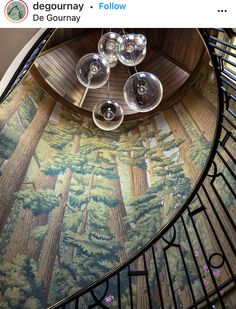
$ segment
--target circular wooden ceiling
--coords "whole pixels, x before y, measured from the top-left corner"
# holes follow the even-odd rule
[[[76,65],[79,59],[87,53],[97,52],[97,45],[98,41],[101,36],[102,29],[83,30],[69,29],[57,29],[48,44],[47,48],[37,59],[32,74],[46,91],[58,101],[74,112],[90,116],[94,106],[103,99],[107,99],[107,85],[99,89],[90,89],[84,99],[82,107],[80,107],[83,97],[85,89],[78,81],[75,72]],[[174,103],[179,95],[184,92],[191,82],[201,66],[205,57],[205,47],[199,34],[196,29],[135,29],[134,33],[143,33],[147,38],[147,54],[143,62],[137,66],[138,71],[147,71],[156,75],[162,82],[164,93],[163,99],[160,105],[153,111],[144,115],[151,114],[164,110]],[[127,67],[119,63],[116,67],[111,70],[110,81],[110,96],[120,103],[124,111],[126,120],[132,119],[143,118],[144,113],[137,113],[129,108],[124,101],[123,94],[123,87],[130,74],[134,73],[133,68]],[[132,31],[126,28],[126,32],[132,32]]]

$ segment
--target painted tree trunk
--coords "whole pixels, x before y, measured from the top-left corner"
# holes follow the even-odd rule
[[[148,187],[147,168],[145,167],[141,168],[137,166],[133,166],[133,170],[134,190],[134,196],[139,196],[143,194],[147,191]],[[139,134],[140,137],[140,129],[138,128],[133,131],[134,135]],[[143,165],[145,166],[145,161],[144,159]]]
[[[185,97],[183,100],[183,104],[179,104],[176,106],[174,108],[178,114],[183,115],[187,115],[188,121],[191,125],[199,134],[204,136],[206,140],[210,142],[213,140],[216,124],[216,117],[217,112],[215,107],[211,105],[209,101],[207,100],[194,90],[191,90],[188,95],[187,98],[191,100],[190,103]],[[227,142],[227,147],[229,151],[233,154],[235,151],[234,146]],[[226,152],[222,151],[221,155],[223,156],[226,161],[229,161],[229,157]],[[218,156],[214,159],[217,164],[221,165],[222,163]],[[224,125],[230,132],[232,128],[231,128],[225,120]],[[223,131],[222,137],[227,132]]]
[[[147,191],[148,187],[147,172],[148,171],[144,168],[142,168],[135,166],[133,167],[134,181],[134,196],[139,196],[143,194]]]
[[[83,235],[85,234],[88,222],[89,208],[90,207],[91,195],[94,182],[95,174],[95,172],[94,169],[90,178],[88,187],[87,194],[88,202],[83,212],[83,217],[82,221],[80,225],[79,231],[79,235]]]
[[[13,233],[11,237],[11,239],[9,245],[7,246],[6,253],[3,260],[4,263],[9,262],[11,262],[18,254],[21,255],[26,255],[26,256],[31,258],[35,258],[35,256],[32,256],[30,252],[31,248],[29,247],[31,235],[31,232],[38,226],[44,225],[46,220],[46,215],[42,216],[42,215],[34,217],[33,213],[28,209],[22,209],[21,213],[17,222],[16,228]]]
[[[188,286],[185,286],[183,289],[181,295],[182,293],[181,297],[183,306],[183,308],[187,308],[191,306],[193,302],[192,299],[190,291]]]
[[[81,223],[79,231],[79,235],[83,235],[85,234],[88,222],[89,208],[88,209],[89,205],[88,204],[83,213],[83,219]]]
[[[74,258],[75,248],[74,244],[68,244],[67,247],[68,247],[67,250],[68,259],[71,261],[73,261]],[[70,231],[75,234],[79,233],[78,232],[79,227],[77,226],[75,226],[71,228]],[[80,136],[80,143],[81,145],[82,137],[82,136]],[[78,209],[77,211],[79,214],[80,210],[80,209]],[[86,221],[87,223],[87,218]]]
[[[134,185],[134,175],[133,166],[129,165],[127,167],[128,171],[130,186],[130,194],[131,196],[135,196]],[[131,154],[130,152],[130,156],[131,158]]]
[[[159,132],[155,118],[154,116],[151,121],[152,125],[153,132],[155,137],[156,143],[156,148],[157,154],[161,154],[162,153],[159,143]]]
[[[2,176],[0,176],[0,199],[1,203],[0,214],[0,233],[5,225],[14,203],[14,194],[19,191],[24,180],[32,157],[35,151],[37,145],[43,133],[55,105],[55,101],[51,97],[47,96],[40,105],[40,106],[33,120],[21,138],[14,152],[11,157],[4,165],[2,169]]]
[[[30,258],[38,260],[41,248],[42,243],[32,238],[31,234],[36,227],[42,226],[47,224],[48,220],[48,215],[44,213],[38,215],[34,215],[30,209],[23,209],[21,212],[17,222],[16,227],[11,237],[10,243],[7,247],[5,256],[4,257],[4,262],[10,262],[17,255],[25,255]],[[35,190],[42,189],[47,189],[54,190],[57,180],[57,176],[46,176],[43,172],[39,171],[37,175],[35,180],[34,185]],[[49,147],[44,159],[44,164],[51,160],[55,151]]]
[[[27,94],[31,87],[30,83],[28,83],[25,85],[23,84],[19,86],[11,101],[8,103],[6,103],[4,107],[0,109],[0,133],[6,124],[14,114],[18,108],[22,103],[23,102],[22,98]]]
[[[167,269],[165,264],[164,264],[162,272],[162,276],[163,282],[161,283],[161,287],[163,295],[163,300],[164,304],[166,304],[170,303],[171,296],[170,295],[170,285],[168,277]],[[171,306],[170,307],[171,309]]]
[[[150,178],[150,182],[152,183],[156,176],[155,177],[155,173],[152,163],[152,162],[148,157],[147,161],[148,167],[148,173]],[[149,136],[149,130],[147,125],[145,125],[143,126],[146,134],[146,147],[149,149],[151,149],[151,144]]]
[[[208,141],[212,141],[214,135],[216,123],[216,119],[217,111],[215,107],[210,104],[208,100],[203,97],[200,93],[193,89],[192,89],[188,93],[183,99],[183,104],[188,113],[193,120],[196,127],[198,127],[199,131],[203,133],[205,137]],[[181,105],[178,106],[181,107]]]
[[[74,246],[72,245],[68,245],[67,253],[68,257],[68,259],[69,261],[73,261],[74,257]],[[76,233],[76,230],[74,229],[72,229],[72,232]]]
[[[160,139],[159,132],[155,118],[153,117],[152,121],[151,119],[153,132],[154,133],[156,141],[156,152],[161,158],[163,155],[164,150],[163,147],[161,145]],[[164,226],[164,222],[167,221],[167,216],[166,216],[168,213],[168,201],[169,197],[167,193],[166,194],[167,189],[166,185],[164,186],[163,195],[163,206],[160,211],[162,219],[162,223]],[[165,174],[165,166],[159,166],[159,170]],[[162,176],[162,179],[164,183],[166,183],[167,179],[167,177],[166,176]]]
[[[91,197],[91,193],[93,186],[95,176],[95,172],[93,171],[89,181],[89,183],[87,191],[88,202],[86,206],[83,211],[82,217],[82,221],[78,229],[77,227],[76,227],[71,230],[74,233],[79,235],[83,235],[85,234],[88,223],[89,210]],[[74,254],[74,245],[72,244],[73,245],[68,245],[68,256],[70,260],[73,260]]]
[[[129,177],[130,189],[130,195],[133,196],[134,196],[134,182],[133,167],[132,165],[127,165],[128,173]],[[131,159],[131,156],[132,158],[131,151],[128,151],[128,155]],[[127,132],[126,136],[130,135]]]
[[[192,185],[193,186],[194,186],[200,174],[199,170],[194,163],[189,157],[189,154],[190,146],[192,142],[180,120],[174,109],[171,108],[164,112],[164,116],[171,130],[173,135],[176,140],[181,139],[185,141],[180,145],[179,149],[180,155],[184,163],[184,166],[183,166],[185,174],[186,175],[190,178]]]
[[[134,196],[139,196],[147,192],[148,186],[147,169],[145,168],[141,168],[137,166],[133,166],[134,191]],[[137,279],[137,287],[138,291],[137,300],[137,309],[144,309],[148,308],[148,300],[146,292],[146,279],[143,277],[139,276]],[[143,270],[143,263],[141,258],[139,258],[137,264],[137,269],[139,270]],[[140,136],[140,132],[139,128],[138,128],[133,131],[134,135],[139,134]],[[145,166],[145,161],[144,164]]]
[[[168,285],[169,287],[168,277],[166,269],[166,265],[164,265],[162,270],[161,272],[162,278],[161,285],[161,289],[162,291],[164,304],[167,304],[169,301],[170,295]],[[155,136],[156,142],[156,151],[159,156],[161,156],[163,151],[163,149],[161,149],[160,141],[159,132],[155,118],[153,117],[151,121],[152,125],[153,132]],[[167,202],[168,197],[166,195],[165,190],[163,194],[164,208],[163,206],[160,210],[161,221],[164,222],[165,220],[165,209],[164,209],[168,201]],[[162,242],[159,242],[158,247],[159,248],[155,250],[158,252],[164,253],[163,252],[163,246]],[[165,168],[164,166],[163,169]]]
[[[67,205],[69,195],[70,187],[72,176],[72,171],[68,168],[64,176],[63,182],[62,189],[59,199],[59,206],[54,210],[50,219],[50,224],[49,224],[47,237],[45,238],[41,252],[38,270],[37,274],[37,278],[43,282],[44,290],[45,297],[47,297],[49,292],[53,269],[56,257],[59,252],[59,245],[62,228],[64,215]],[[72,152],[73,154],[77,153],[80,141],[79,136],[76,136],[73,143],[72,148]]]
[[[5,159],[1,157],[0,158],[0,169],[5,161]]]
[[[128,255],[125,248],[125,244],[127,233],[128,228],[128,224],[125,224],[124,219],[127,215],[127,213],[125,207],[121,188],[120,179],[119,177],[117,165],[114,167],[117,178],[118,179],[111,180],[113,185],[114,190],[111,194],[113,197],[119,201],[115,208],[109,208],[110,222],[110,227],[116,241],[119,242],[121,247],[119,251],[120,262],[122,262],[128,258]]]
[[[192,184],[192,186],[194,186],[200,174],[200,173],[199,169],[195,166],[194,162],[189,158],[189,152],[190,146],[192,142],[180,120],[174,109],[171,108],[164,112],[164,116],[171,130],[173,135],[176,140],[182,139],[185,141],[180,145],[179,149],[180,155],[182,159],[184,164],[183,166],[185,174],[189,177]],[[191,299],[191,297],[190,292],[188,287],[187,287],[183,289],[182,293],[184,304],[188,303]]]

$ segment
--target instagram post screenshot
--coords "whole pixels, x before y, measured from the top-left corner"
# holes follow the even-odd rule
[[[236,309],[236,0],[193,1],[75,0],[1,0],[0,5],[0,309]]]

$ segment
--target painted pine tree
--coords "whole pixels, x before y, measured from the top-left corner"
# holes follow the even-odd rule
[[[190,189],[189,179],[185,177],[182,165],[179,159],[179,156],[177,150],[181,142],[178,142],[171,138],[171,132],[169,133],[159,133],[159,137],[157,143],[161,150],[158,154],[155,148],[152,149],[147,153],[151,160],[154,171],[155,171],[156,177],[151,186],[144,194],[134,198],[130,202],[130,208],[132,211],[127,219],[130,223],[137,226],[137,230],[130,231],[135,235],[136,234],[137,242],[132,241],[134,249],[139,244],[140,246],[153,236],[159,230],[161,226],[159,225],[163,219],[160,215],[160,209],[165,208],[166,221],[172,211],[178,207]],[[137,235],[143,231],[143,235],[140,234],[140,240]],[[146,228],[139,229],[139,224]]]
[[[34,168],[33,158],[29,167],[29,171],[26,176],[18,196],[24,196],[27,198],[23,202],[18,199],[16,201],[17,209],[22,208],[19,215],[13,231],[7,231],[12,233],[10,236],[10,242],[8,243],[4,257],[4,261],[9,261],[19,254],[38,260],[40,252],[42,239],[47,230],[48,217],[50,212],[47,208],[43,209],[42,206],[45,203],[44,198],[44,194],[37,195],[37,192],[45,193],[46,197],[48,193],[53,194],[57,180],[57,175],[45,175],[42,170],[54,157],[56,149],[63,148],[67,136],[64,132],[66,124],[62,117],[58,122],[52,122],[48,123],[44,133],[43,134],[39,144],[36,149],[40,149],[43,147],[45,151],[42,158],[41,157],[36,166],[37,170],[34,177],[30,176]],[[24,207],[24,204],[27,204],[27,200],[34,196],[39,197],[38,208],[33,211],[30,207]],[[50,206],[48,203],[49,210],[55,208],[55,204]],[[40,203],[40,197],[42,200]]]
[[[62,243],[67,249],[61,250],[60,257],[60,263],[55,265],[56,278],[61,278],[65,272],[79,264],[84,266],[77,269],[75,274],[77,279],[77,283],[74,288],[79,285],[91,283],[90,280],[95,279],[95,275],[100,276],[109,269],[109,264],[106,266],[106,262],[118,259],[119,240],[116,245],[109,224],[110,218],[109,209],[116,208],[120,201],[116,197],[110,194],[114,188],[109,182],[117,178],[117,174],[114,170],[114,166],[115,162],[110,161],[111,157],[110,153],[105,149],[106,147],[103,139],[96,136],[87,138],[83,136],[80,142],[80,146],[76,154],[69,158],[73,168],[73,175],[71,181],[70,191],[65,212],[64,228]],[[93,268],[90,270],[85,268],[86,275],[83,279],[83,269],[86,265],[89,267],[96,264],[97,270]],[[53,282],[52,289],[56,288]],[[73,288],[73,280],[70,288]],[[110,150],[112,146],[108,143]],[[68,291],[63,292],[68,294]]]
[[[196,123],[198,118],[192,119],[187,110],[180,106],[177,113],[173,110],[166,111],[164,114],[167,121],[174,134],[175,138],[179,138],[180,136],[184,139],[184,143],[180,147],[180,152],[186,173],[191,179],[194,185],[202,168],[203,168],[209,154],[211,143],[206,138],[205,134],[197,127]],[[218,250],[218,248],[213,234],[204,216],[202,216],[201,225],[202,236],[209,255]],[[230,203],[231,195],[227,189],[220,188],[222,183],[220,176],[215,182],[218,193],[222,189],[221,195],[225,197],[225,202],[229,198],[228,202]],[[211,219],[215,226],[217,226],[217,222],[214,215],[211,211],[206,196],[200,192],[200,195],[205,206],[207,206]],[[221,207],[212,190],[210,184],[206,182],[205,185],[209,194],[212,198],[214,204],[220,212]],[[225,249],[229,254],[229,259],[231,253],[223,241],[221,242],[225,245]],[[222,220],[224,217],[224,213],[221,214]],[[195,268],[190,266],[192,272]],[[221,234],[220,229],[219,231],[219,237]],[[198,203],[196,207],[200,206]],[[224,237],[222,234],[222,241]]]
[[[89,131],[82,128],[80,118],[78,122],[72,121],[73,116],[69,116],[68,113],[64,113],[62,117],[69,117],[67,125],[69,125],[63,129],[58,128],[59,132],[49,132],[52,136],[51,145],[57,148],[58,150],[52,160],[43,168],[43,172],[47,175],[53,176],[61,174],[63,175],[59,196],[58,194],[58,207],[55,208],[51,214],[47,232],[47,236],[44,240],[40,257],[37,276],[38,280],[42,281],[44,286],[44,296],[47,298],[49,292],[53,271],[55,260],[59,253],[59,247],[62,230],[63,220],[66,209],[69,196],[70,188],[73,172],[75,172],[78,162],[75,161],[76,155],[80,145],[80,140],[81,134]],[[63,134],[64,138],[61,138]]]
[[[35,152],[38,143],[43,133],[55,105],[55,101],[50,97],[46,97],[41,103],[39,108],[32,121],[22,136],[14,152],[11,157],[3,167],[2,170],[2,174],[0,177],[0,198],[1,202],[0,215],[0,230],[2,231],[6,223],[13,206],[15,197],[14,194],[19,191],[23,182],[29,166],[31,159]]]
[[[127,165],[129,168],[129,181],[131,184],[131,197],[133,196],[138,197],[146,193],[149,185],[148,180],[147,160],[146,155],[149,149],[145,147],[145,143],[147,140],[146,132],[142,132],[138,126],[137,126],[127,134],[122,136],[121,137],[119,143],[119,159],[122,163]],[[147,298],[145,297],[143,292],[145,288],[145,279],[139,276],[137,284],[140,292],[138,296],[138,308],[147,308]],[[143,267],[142,262],[138,261],[137,265],[137,269],[141,269]],[[134,250],[128,246],[129,254]],[[132,207],[134,205],[129,204],[128,206]],[[128,225],[130,223],[127,221]]]
[[[179,159],[178,148],[182,141],[175,141],[170,133],[158,132],[156,139],[158,150],[154,147],[146,151],[146,157],[148,157],[152,166],[153,171],[155,171],[151,186],[147,189],[146,193],[133,198],[130,202],[129,209],[132,209],[127,217],[128,222],[134,228],[130,230],[129,237],[130,241],[129,246],[132,251],[139,248],[156,234],[164,222],[165,217],[165,221],[181,203],[191,188],[189,179],[185,177],[182,164]],[[147,305],[144,297],[142,306]],[[141,286],[140,284],[139,291]]]
[[[83,139],[78,152],[78,158],[84,158],[79,163],[77,168],[79,174],[86,178],[87,176],[87,185],[85,193],[78,191],[79,195],[77,198],[79,203],[85,204],[82,209],[82,215],[83,219],[77,232],[78,234],[82,235],[86,232],[89,216],[89,212],[91,205],[102,202],[111,211],[120,206],[121,207],[120,203],[124,203],[122,197],[118,184],[119,184],[119,176],[117,170],[117,163],[115,159],[115,153],[116,147],[111,139],[110,139],[95,135],[93,138]],[[113,226],[113,232],[114,236],[117,240],[122,242],[124,230],[123,222],[117,222]],[[117,221],[122,221],[122,209],[119,209],[121,218]],[[114,220],[114,214],[110,214],[111,220]],[[115,226],[120,223],[119,227]],[[72,199],[72,201],[76,201]]]
[[[77,217],[74,211],[70,213],[66,214],[64,222],[65,230],[62,245],[64,248],[60,257],[60,262],[56,262],[54,274],[49,296],[49,303],[53,303],[63,296],[67,296],[93,282],[102,276],[117,264],[118,254],[118,247],[114,244],[112,235],[108,224],[109,220],[109,215],[107,211],[107,206],[104,206],[103,203],[96,203],[96,207],[90,208],[88,221],[85,234],[81,235],[78,233],[70,232],[73,227],[78,228],[82,222],[83,219],[80,213]],[[66,248],[70,248],[72,244],[74,249],[73,259],[68,259],[68,255],[66,253]],[[80,305],[86,308],[87,306],[86,299],[82,298]],[[75,209],[79,206],[75,206],[73,208]],[[67,284],[65,287],[65,280]]]
[[[35,102],[40,102],[43,98],[44,94],[42,90],[36,85],[29,90],[28,87],[27,94],[21,94],[21,97],[17,99],[22,103],[16,106],[13,111],[9,114],[7,119],[5,120],[4,125],[0,133],[0,167],[2,166],[5,160],[8,160],[14,151],[18,143],[21,136],[24,132],[32,120],[36,113],[38,107]],[[3,102],[2,105],[3,105],[0,109],[0,118],[3,114],[8,104]]]
[[[22,256],[17,256],[12,263],[6,263],[0,265],[1,282],[0,299],[0,308],[25,309],[40,309],[46,306],[45,300],[42,294],[42,287],[36,279],[36,265],[34,261],[26,257]]]
[[[140,130],[136,128],[136,129],[128,134],[121,135],[119,141],[119,147],[117,153],[117,157],[120,162],[128,167],[129,171],[129,182],[131,185],[131,196],[138,196],[142,194],[146,191],[148,187],[147,170],[147,164],[145,160],[146,153],[148,152],[148,148],[145,148],[144,143],[146,139],[145,134],[141,134]]]
[[[27,99],[27,93],[33,89],[34,87],[32,79],[28,78],[19,85],[13,92],[10,96],[10,97],[5,100],[1,105],[0,110],[0,131],[3,131],[2,130],[17,110],[25,100],[26,97]]]

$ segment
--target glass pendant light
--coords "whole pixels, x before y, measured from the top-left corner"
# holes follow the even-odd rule
[[[123,91],[125,101],[130,108],[136,112],[147,112],[156,108],[162,100],[163,94],[163,88],[159,79],[154,75],[148,72],[137,72],[136,65],[142,62],[146,54],[146,48],[147,42],[146,37],[142,34],[125,34],[123,29],[124,34],[123,36],[111,31],[103,35],[98,42],[98,53],[90,53],[82,57],[77,64],[76,69],[76,75],[81,84],[86,87],[84,94],[78,106],[81,108],[88,92],[89,88],[94,89],[102,87],[107,83],[108,89],[108,97],[97,104],[93,109],[92,117],[95,124],[101,129],[107,131],[111,131],[117,129],[123,121],[124,117],[124,113],[122,107],[114,100],[110,98],[110,85],[109,80],[111,68],[115,67],[119,61],[126,66],[134,66],[136,73],[129,77],[125,84]]]
[[[124,97],[126,102],[131,109],[137,112],[147,112],[152,110],[158,106],[162,99],[163,95],[163,88],[161,83],[159,79],[154,75],[150,73],[146,72],[138,72],[129,77],[124,87]]]
[[[81,84],[85,86],[86,88],[95,89],[99,88],[105,85],[107,82],[109,78],[110,72],[110,67],[108,62],[102,55],[95,53],[89,53],[82,57],[77,64],[76,69],[76,73],[77,77]]]
[[[123,121],[124,115],[123,109],[121,107],[118,103],[111,99],[106,99],[97,104],[94,108],[93,113],[93,120],[96,125],[101,129],[107,131],[111,131],[116,129],[120,126]]]
[[[112,32],[107,32],[109,33],[105,33],[100,39],[98,43],[98,50],[100,54],[106,58],[110,65],[110,67],[114,67],[115,66],[114,64],[118,59],[117,57],[118,43],[119,45],[118,41],[121,37],[118,33]]]
[[[109,63],[110,68],[114,68],[118,63],[118,59],[114,60],[113,62]]]
[[[126,34],[124,35],[118,39],[119,44],[118,47],[117,56],[120,62],[125,65],[128,66],[133,66],[137,65],[142,62],[145,57],[146,53],[146,47],[147,41],[145,36],[141,34]]]

